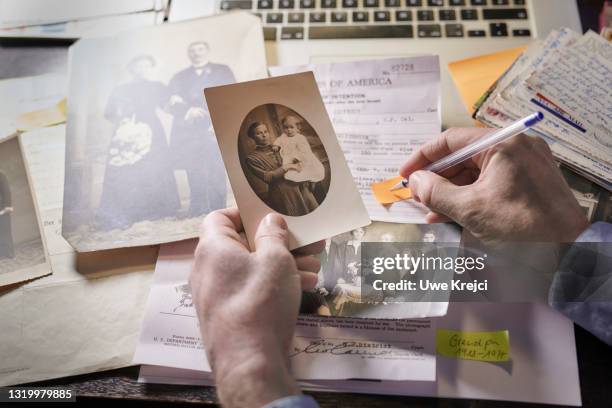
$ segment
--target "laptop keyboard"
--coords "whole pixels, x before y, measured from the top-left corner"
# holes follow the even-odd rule
[[[221,0],[220,11],[245,10],[251,11],[262,19],[265,40],[274,40],[395,38],[467,38],[471,37],[490,38],[531,37],[529,14],[527,10],[527,0]]]

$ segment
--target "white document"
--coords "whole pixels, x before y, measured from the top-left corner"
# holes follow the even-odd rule
[[[65,137],[65,126],[56,126],[25,133],[21,136],[25,154],[39,208],[53,274],[0,294],[0,382],[2,386],[80,374],[130,365],[137,339],[157,252],[155,247],[116,250],[89,254],[76,254],[61,236],[61,222],[63,187]]]
[[[290,352],[290,359],[293,375],[299,379],[338,379],[355,378],[430,381],[435,381],[434,329],[429,319],[401,320],[354,319],[346,318],[322,318],[309,316],[300,317]],[[200,330],[187,281],[193,258],[196,241],[185,241],[162,246],[146,310],[138,347],[134,357],[134,363],[178,368],[206,372],[210,371],[200,336]]]
[[[440,108],[440,76],[438,56],[421,56],[417,57],[311,65],[292,67],[270,67],[270,73],[274,76],[307,71],[313,71],[327,109],[350,168],[371,218],[378,221],[406,223],[425,223],[424,217],[427,212],[424,206],[412,200],[401,201],[388,207],[381,206],[374,198],[370,187],[372,183],[396,176],[399,168],[413,151],[439,134],[441,129]]]
[[[574,336],[573,323],[546,305],[534,304],[455,303],[450,306],[448,316],[436,319],[436,327],[472,331],[487,331],[508,329],[510,333],[511,362],[500,364],[438,357],[436,367],[436,382],[380,380],[376,381],[356,380],[303,380],[298,382],[304,390],[328,392],[345,392],[450,398],[483,399],[577,406],[581,405],[580,386]],[[142,366],[138,382],[199,385],[215,385],[209,373],[156,366]]]
[[[106,16],[97,18],[67,21],[45,24],[4,28],[0,27],[0,37],[15,38],[63,38],[72,39],[76,38],[109,36],[123,30],[152,25],[163,22],[163,13],[156,11],[147,11],[120,15]]]
[[[90,1],[78,0],[1,0],[0,5],[0,27],[16,27],[79,20],[107,16],[142,12],[163,9],[166,2],[161,0],[133,0],[129,1],[121,0]]]

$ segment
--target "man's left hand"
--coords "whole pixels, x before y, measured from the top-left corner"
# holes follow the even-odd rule
[[[251,251],[244,236],[242,223],[237,208],[214,211],[206,217],[203,223],[200,239],[195,255],[195,263],[190,278],[190,284],[205,346],[218,388],[219,398],[224,406],[261,406],[285,396],[300,394],[299,389],[290,374],[287,357],[295,328],[302,290],[311,290],[316,284],[320,262],[312,255],[323,250],[325,242],[319,242],[298,250],[293,254],[288,250],[288,232],[285,220],[277,214],[269,214],[262,220],[255,237],[255,251]]]

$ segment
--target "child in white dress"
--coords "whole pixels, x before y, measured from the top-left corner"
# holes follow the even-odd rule
[[[300,120],[291,114],[282,119],[282,125],[284,132],[281,136],[277,138],[274,144],[280,148],[280,154],[284,165],[297,163],[301,164],[301,171],[291,170],[287,171],[284,176],[285,179],[296,182],[318,182],[324,179],[325,175],[325,171],[324,167],[320,161],[314,154],[306,137],[300,133]]]

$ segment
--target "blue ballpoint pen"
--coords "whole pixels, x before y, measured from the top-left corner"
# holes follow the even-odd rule
[[[521,133],[533,126],[542,120],[545,116],[540,112],[536,112],[517,121],[483,138],[476,141],[425,167],[423,170],[431,171],[435,173],[440,173],[488,149],[497,144]],[[392,191],[400,188],[408,186],[408,180],[404,179],[391,188]]]

